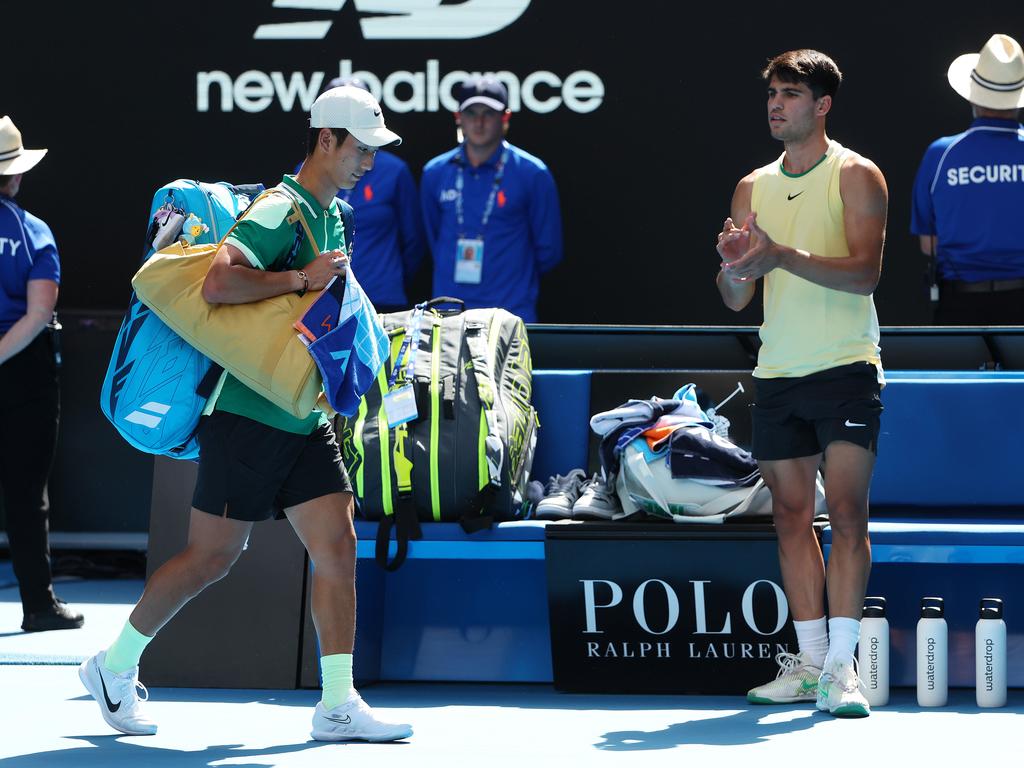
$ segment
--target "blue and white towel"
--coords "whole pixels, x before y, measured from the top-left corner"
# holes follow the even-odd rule
[[[371,387],[389,355],[389,339],[379,320],[375,309],[349,268],[343,281],[336,279],[329,284],[303,317],[301,323],[312,331],[330,327],[326,333],[308,345],[308,349],[321,373],[328,402],[341,415],[350,416],[356,413],[362,396]],[[338,318],[333,327],[322,322],[322,317]]]

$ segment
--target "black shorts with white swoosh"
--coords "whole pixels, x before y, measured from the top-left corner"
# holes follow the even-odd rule
[[[839,440],[854,443],[876,454],[882,408],[877,368],[873,364],[860,362],[824,370],[804,377],[765,379],[755,378],[756,397],[752,412],[753,437],[752,453],[757,460],[780,460],[814,455],[823,452],[829,443]]]

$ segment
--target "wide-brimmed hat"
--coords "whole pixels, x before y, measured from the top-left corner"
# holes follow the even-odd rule
[[[35,166],[43,157],[47,153],[48,149],[24,149],[21,133],[8,116],[3,116],[0,120],[0,176],[12,176],[26,172]]]
[[[311,119],[310,124],[312,128],[331,128],[346,129],[359,141],[373,147],[378,147],[401,143],[401,137],[386,127],[381,107],[371,93],[353,85],[345,85],[327,90],[316,99],[311,108]]]
[[[1010,110],[1024,107],[1024,53],[1018,41],[1004,34],[995,34],[989,39],[980,53],[964,54],[956,58],[950,66],[947,75],[949,83],[958,94],[973,104],[994,110]]]

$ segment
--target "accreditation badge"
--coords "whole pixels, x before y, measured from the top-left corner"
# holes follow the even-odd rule
[[[484,249],[484,243],[482,239],[474,239],[460,238],[457,242],[455,262],[454,282],[461,284],[481,284]]]
[[[412,384],[405,384],[384,394],[383,403],[389,429],[417,419],[418,413],[414,391]]]

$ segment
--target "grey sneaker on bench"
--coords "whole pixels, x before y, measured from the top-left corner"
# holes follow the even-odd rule
[[[583,469],[574,469],[565,475],[556,475],[550,478],[545,487],[545,496],[537,505],[534,516],[538,519],[545,519],[554,520],[571,518],[573,507],[579,496],[581,486],[586,477]]]
[[[581,487],[579,497],[572,508],[572,518],[582,520],[606,520],[610,521],[621,515],[622,507],[614,490],[609,487],[600,475],[596,474],[591,478],[585,481]]]

